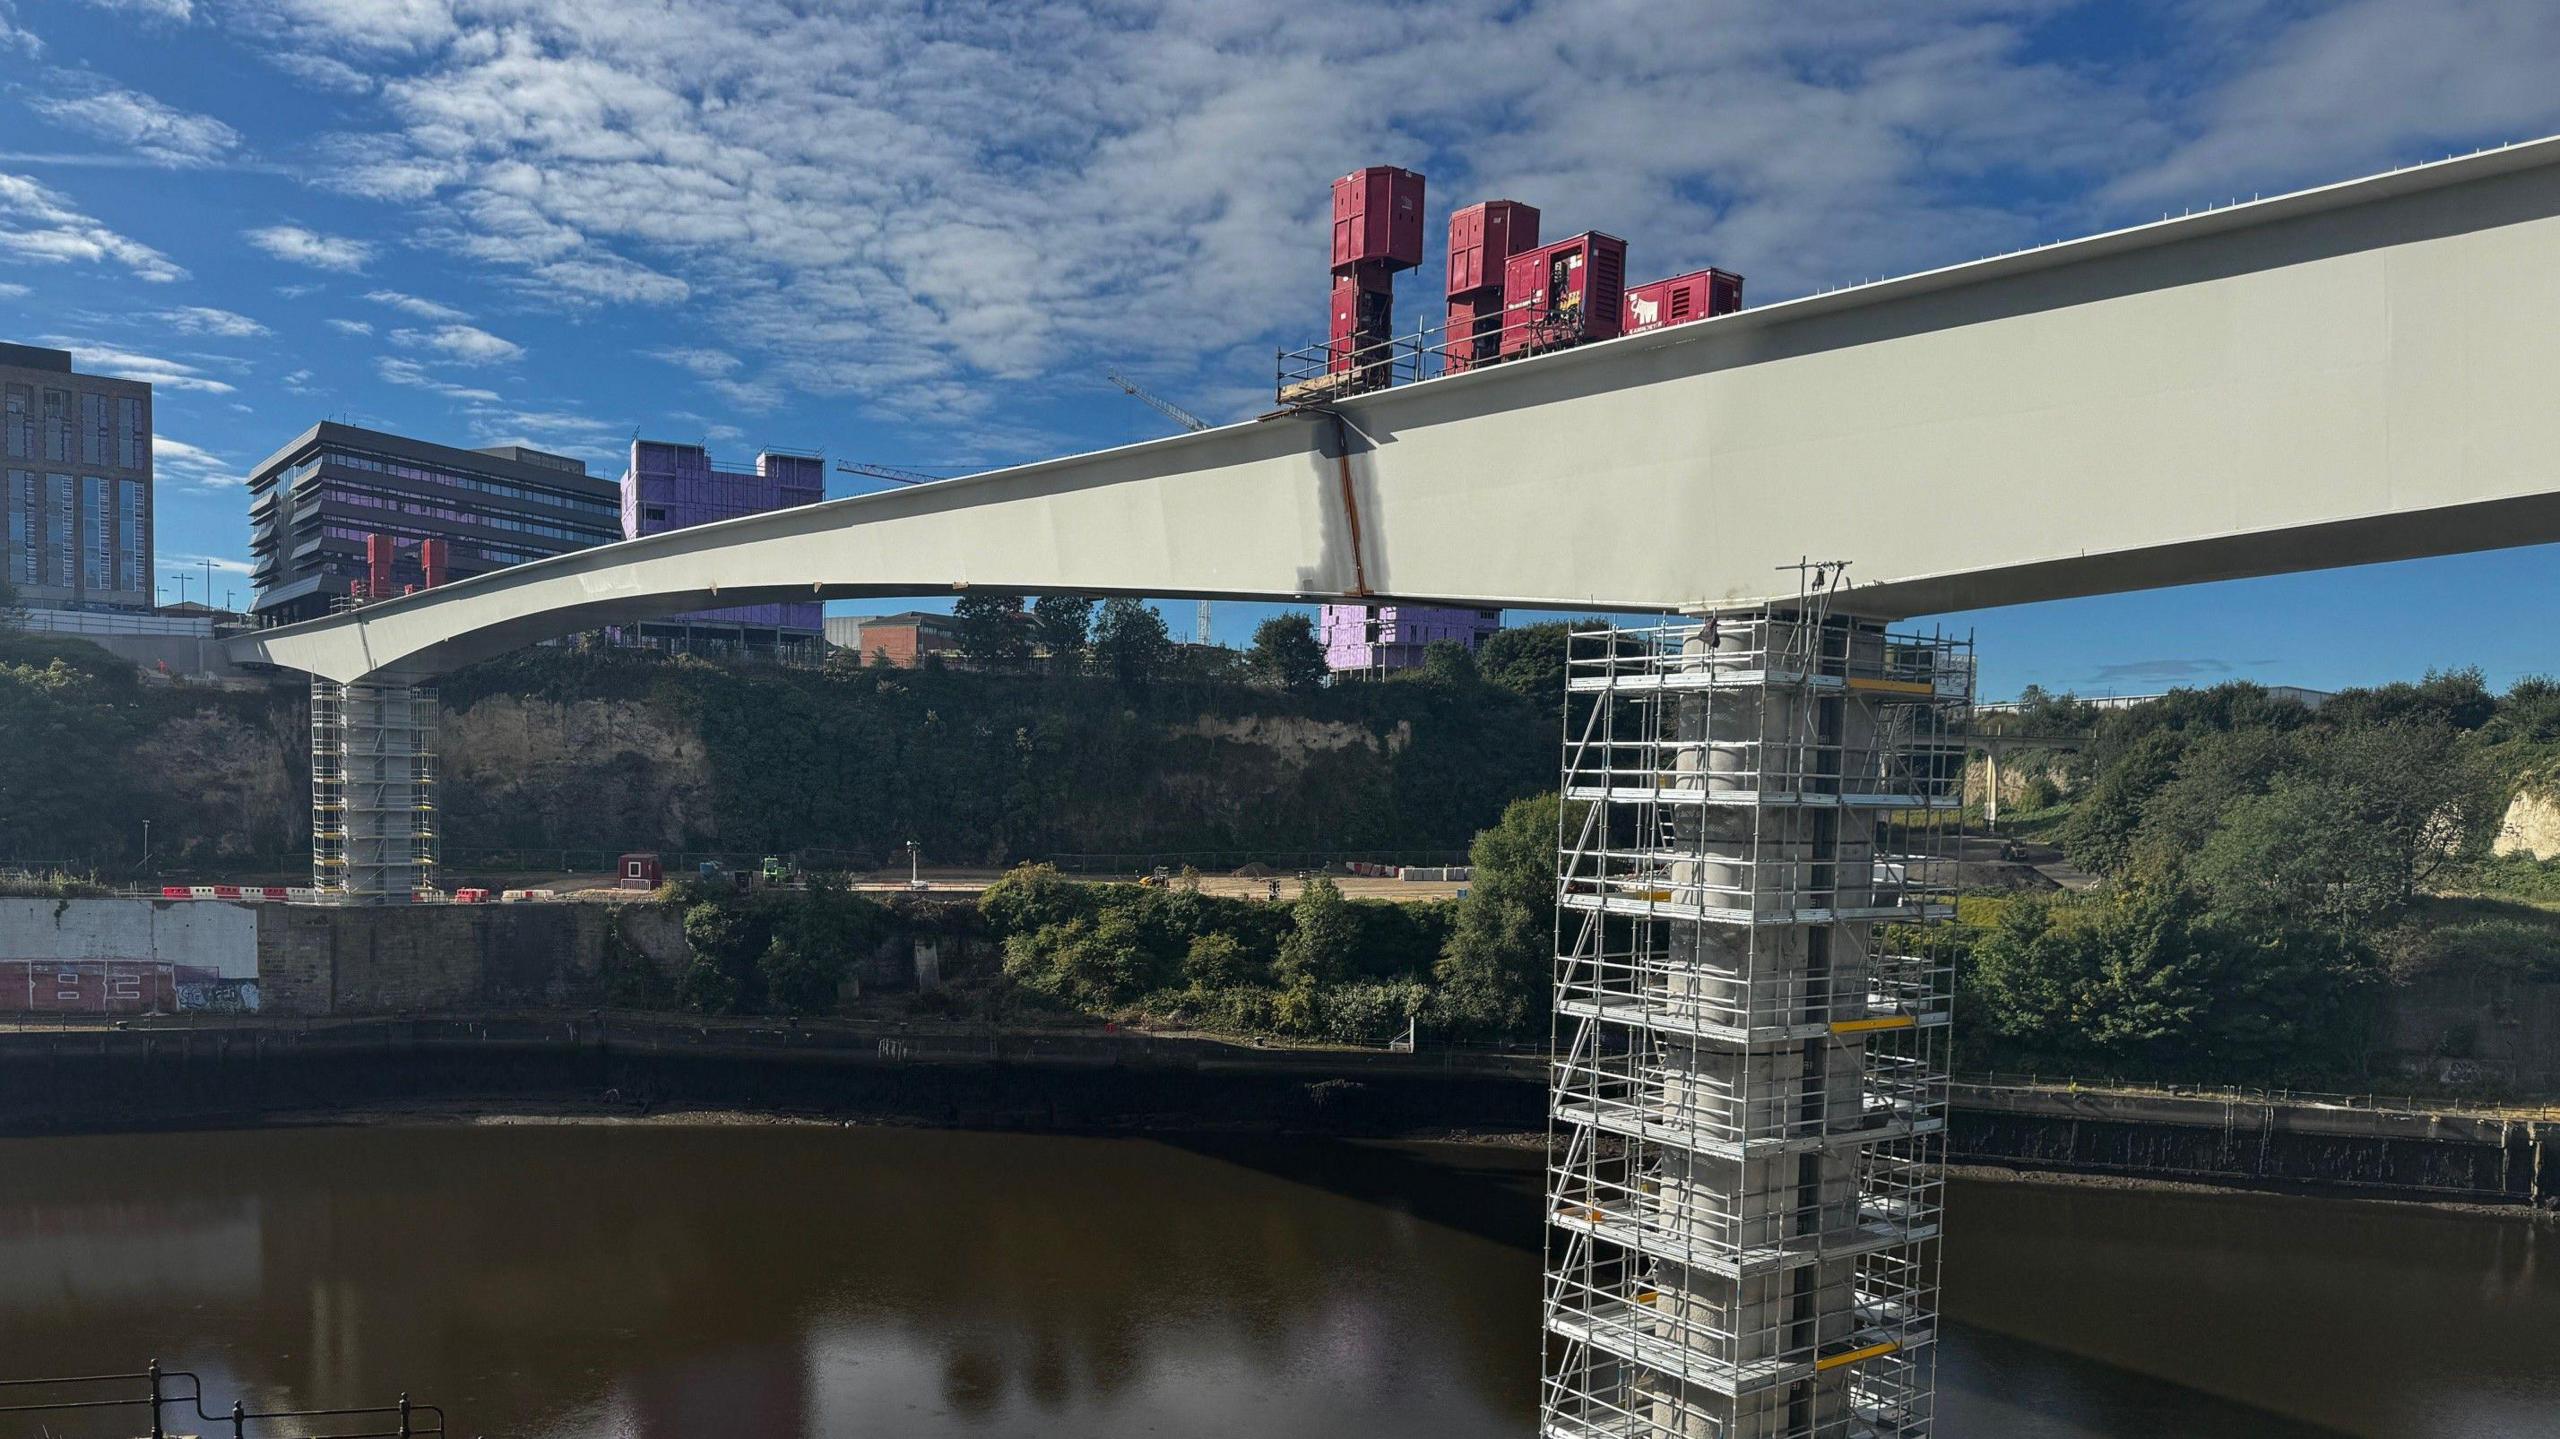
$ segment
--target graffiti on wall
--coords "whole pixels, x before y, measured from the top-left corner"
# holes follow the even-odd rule
[[[254,1013],[260,1008],[257,980],[222,976],[210,968],[144,960],[90,959],[48,959],[44,960],[0,960],[0,1009],[32,1013],[128,1015],[166,1014],[190,1011],[217,1013]]]

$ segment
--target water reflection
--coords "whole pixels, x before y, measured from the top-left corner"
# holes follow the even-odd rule
[[[1241,1141],[1155,1141],[876,1130],[515,1126],[0,1141],[0,1349],[14,1373],[87,1371],[160,1357],[277,1403],[370,1403],[404,1388],[443,1403],[469,1432],[571,1439],[739,1434],[943,1436],[1216,1433],[1236,1439],[1395,1430],[1422,1439],[1533,1429],[1540,1188],[1535,1155],[1495,1150]],[[2522,1225],[2439,1226],[2425,1214],[2211,1198],[2190,1210],[2154,1196],[1962,1185],[1953,1205],[1943,1433],[2021,1439],[2175,1434],[2306,1439],[2330,1432],[2506,1438],[2513,1403],[2553,1403],[2554,1356],[2504,1326],[2533,1317],[2554,1333],[2543,1236]],[[2377,1305],[2423,1319],[2442,1345],[2482,1355],[2466,1369],[2380,1341]],[[2332,1347],[2329,1371],[2292,1372],[2317,1345],[2270,1332],[2285,1325]],[[2304,1301],[2377,1324],[2303,1320]],[[2325,1408],[2305,1396],[2338,1381],[2351,1392]]]

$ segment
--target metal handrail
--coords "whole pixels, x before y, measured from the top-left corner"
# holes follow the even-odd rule
[[[299,1431],[289,1435],[268,1426],[254,1431],[270,1439],[431,1439],[448,1434],[446,1414],[439,1406],[414,1403],[405,1392],[390,1405],[300,1409],[252,1410],[236,1399],[225,1413],[206,1410],[201,1377],[189,1371],[163,1369],[155,1359],[141,1372],[10,1379],[0,1379],[0,1400],[14,1390],[57,1390],[114,1384],[147,1385],[146,1394],[60,1399],[29,1403],[0,1403],[0,1415],[146,1409],[150,1411],[150,1439],[167,1439],[166,1414],[176,1405],[187,1404],[201,1424],[228,1425],[232,1439],[250,1439],[251,1427],[293,1421],[341,1420],[390,1422],[397,1427],[340,1429],[306,1424],[289,1426]],[[186,1382],[185,1392],[170,1392],[178,1380]]]

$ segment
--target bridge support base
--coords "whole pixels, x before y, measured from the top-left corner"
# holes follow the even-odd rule
[[[312,805],[313,885],[326,897],[350,905],[404,904],[433,889],[439,842],[435,809],[437,693],[432,686],[395,681],[369,680],[343,684],[315,676],[312,685]]]
[[[1932,1394],[1950,971],[1922,926],[1952,914],[1942,840],[1961,798],[1962,752],[1951,743],[1971,698],[1970,646],[1825,613],[1818,599],[1677,625],[1575,636],[1569,657],[1545,1319],[1548,1355],[1543,1432],[1561,1439],[1778,1439],[1928,1434]]]

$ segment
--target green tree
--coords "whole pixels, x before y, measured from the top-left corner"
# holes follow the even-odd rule
[[[1151,606],[1133,597],[1114,597],[1104,601],[1095,620],[1092,644],[1093,654],[1109,675],[1125,687],[1143,687],[1165,674],[1175,650],[1163,620]]]
[[[1080,667],[1088,645],[1094,600],[1085,596],[1057,593],[1038,596],[1031,605],[1034,635],[1039,648],[1047,654],[1054,669],[1071,672]]]
[[[1470,851],[1472,878],[1434,972],[1451,1024],[1475,1031],[1507,1035],[1527,1032],[1544,1015],[1553,972],[1559,797],[1550,792],[1512,802],[1493,827],[1478,834]]]
[[[953,617],[962,652],[982,667],[1001,668],[1018,665],[1028,657],[1032,640],[1031,627],[1024,623],[1024,598],[1021,594],[970,589],[954,602]]]
[[[1477,655],[1478,669],[1486,681],[1544,706],[1560,704],[1565,691],[1568,637],[1573,628],[1596,627],[1599,621],[1578,622],[1551,621],[1499,630],[1487,638]]]
[[[1091,910],[1092,888],[1066,878],[1053,863],[1018,865],[982,892],[978,908],[993,932],[1002,938],[1027,933],[1085,915]]]
[[[2344,941],[2358,941],[2396,917],[2443,867],[2481,845],[2501,809],[2502,789],[2449,723],[2430,719],[2349,729],[2315,746],[2308,770],[2231,804],[2194,860],[2193,871],[2220,909],[2268,928],[2313,924]]]
[[[1474,654],[1462,644],[1451,640],[1436,640],[1426,645],[1422,673],[1426,681],[1453,688],[1464,689],[1476,687],[1481,678]]]
[[[1305,979],[1319,985],[1341,982],[1351,974],[1357,959],[1359,920],[1351,904],[1331,878],[1316,877],[1292,906],[1292,927],[1280,946],[1273,973],[1286,985]]]
[[[1266,618],[1255,630],[1247,662],[1257,680],[1288,692],[1305,693],[1320,687],[1327,673],[1325,652],[1307,615],[1293,611]]]
[[[1223,932],[1197,934],[1189,944],[1183,963],[1184,980],[1194,989],[1205,992],[1249,984],[1262,977],[1250,954],[1235,935]]]

